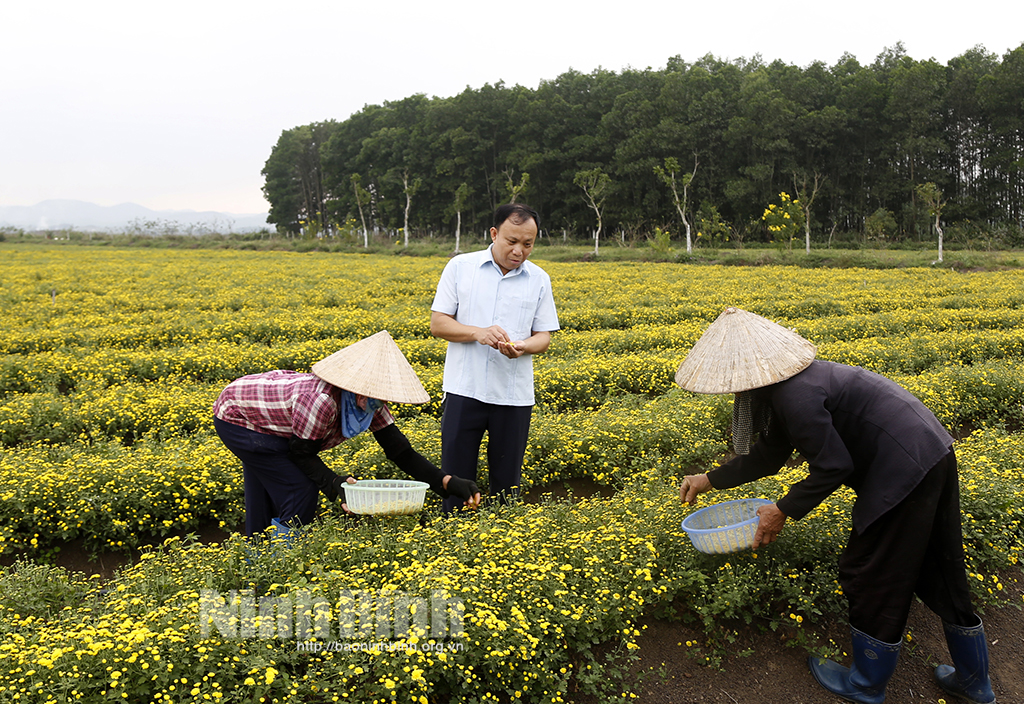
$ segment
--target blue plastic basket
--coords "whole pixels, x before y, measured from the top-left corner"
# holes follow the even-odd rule
[[[766,499],[739,499],[716,504],[697,511],[685,518],[682,523],[682,528],[689,536],[695,548],[702,552],[710,554],[722,554],[735,552],[751,547],[759,522],[759,518],[756,513],[759,507],[773,503]]]

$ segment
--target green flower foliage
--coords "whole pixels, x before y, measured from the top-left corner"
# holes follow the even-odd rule
[[[851,492],[839,491],[765,549],[711,557],[695,551],[679,524],[692,509],[677,500],[679,476],[711,465],[728,451],[731,398],[691,394],[675,387],[672,376],[694,341],[727,304],[769,316],[817,343],[821,359],[860,365],[890,376],[917,395],[956,435],[971,586],[982,604],[1000,600],[1019,573],[1022,547],[1024,378],[1024,275],[1014,271],[964,275],[932,270],[829,270],[616,263],[544,264],[552,279],[563,328],[535,364],[537,400],[524,469],[524,489],[542,492],[582,479],[603,489],[587,500],[520,504],[442,519],[434,496],[421,516],[383,520],[346,518],[324,502],[321,519],[291,542],[252,545],[237,535],[215,546],[167,537],[213,521],[228,529],[240,524],[243,508],[239,463],[212,433],[211,405],[222,387],[236,376],[276,368],[308,369],[312,362],[375,331],[388,328],[419,374],[433,402],[395,408],[402,429],[425,456],[438,463],[441,380],[445,343],[429,336],[429,308],[442,260],[373,256],[181,251],[41,250],[6,246],[0,266],[0,331],[0,553],[22,558],[0,574],[0,699],[27,701],[364,701],[572,701],[584,696],[607,701],[630,695],[623,676],[637,647],[642,615],[682,619],[704,634],[686,648],[713,665],[730,645],[730,623],[787,631],[792,641],[821,652],[814,625],[846,608],[834,563],[849,530]],[[425,599],[441,590],[464,605],[464,639],[380,651],[306,652],[291,638],[232,637],[200,623],[203,590],[254,601],[307,594],[326,600],[334,624],[346,613],[340,593],[406,594]],[[41,562],[54,547],[80,538],[90,551],[158,544],[109,582],[69,573]],[[328,465],[366,478],[398,475],[371,437],[360,436],[324,454]],[[778,498],[807,472],[799,461],[778,475],[736,489],[702,496],[698,507],[737,497]],[[431,641],[413,632],[404,647]]]

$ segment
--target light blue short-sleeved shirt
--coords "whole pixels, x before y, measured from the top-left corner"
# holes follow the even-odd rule
[[[440,278],[431,310],[454,316],[458,323],[479,327],[497,325],[504,329],[512,341],[522,340],[537,332],[559,330],[559,325],[549,277],[541,268],[528,261],[503,276],[489,249],[453,257],[446,265]],[[486,403],[513,406],[534,405],[534,391],[532,355],[526,354],[516,359],[510,359],[491,347],[473,341],[464,343],[448,342],[443,379],[443,392],[470,397]]]

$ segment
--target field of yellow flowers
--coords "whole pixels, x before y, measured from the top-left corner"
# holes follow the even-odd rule
[[[819,346],[819,358],[864,366],[894,378],[923,400],[957,437],[970,572],[979,600],[999,600],[1006,574],[1018,574],[1024,539],[1024,437],[1019,433],[1024,414],[1024,273],[1017,271],[966,274],[926,269],[874,270],[540,262],[552,276],[562,329],[535,365],[538,397],[524,472],[526,488],[538,489],[581,478],[609,487],[610,497],[487,508],[469,517],[442,520],[431,507],[419,518],[350,521],[325,504],[323,520],[294,543],[255,551],[237,536],[215,546],[169,537],[214,521],[231,530],[242,515],[240,467],[212,432],[211,405],[224,384],[241,375],[276,368],[306,370],[314,361],[373,332],[387,328],[414,365],[433,402],[396,408],[399,422],[418,450],[438,461],[440,384],[445,345],[428,334],[429,307],[443,259],[343,254],[0,246],[0,554],[19,559],[0,574],[0,701],[244,701],[315,702],[570,701],[582,695],[616,701],[632,693],[621,673],[637,648],[639,618],[654,611],[691,623],[708,634],[695,652],[711,660],[722,650],[721,623],[737,621],[812,633],[816,620],[844,609],[833,563],[848,531],[851,496],[838,492],[766,550],[714,557],[696,553],[679,527],[687,512],[674,493],[680,475],[712,463],[727,451],[731,398],[692,395],[673,386],[672,376],[691,345],[725,306],[736,305],[794,328]],[[309,651],[267,625],[276,617],[262,607],[300,592],[333,605],[329,618],[339,621],[338,593],[376,594],[377,603],[398,603],[384,594],[445,595],[463,606],[463,634],[445,638],[391,635],[389,648]],[[77,538],[94,550],[146,546],[138,563],[107,581],[46,565],[48,551]],[[256,635],[238,638],[209,627],[202,602],[207,592],[256,606]],[[360,436],[325,454],[329,466],[363,477],[394,475],[376,444]],[[796,466],[773,478],[713,496],[713,501],[750,496],[779,497],[805,470]]]

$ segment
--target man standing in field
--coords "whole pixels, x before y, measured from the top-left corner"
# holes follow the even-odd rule
[[[511,203],[497,208],[490,232],[492,243],[488,249],[452,258],[443,270],[431,309],[430,333],[448,341],[443,381],[445,400],[442,421],[442,472],[475,482],[479,450],[484,431],[488,432],[488,465],[491,494],[505,501],[518,493],[534,398],[532,355],[547,351],[553,331],[559,328],[549,275],[528,260],[539,232],[539,215],[527,205]],[[444,509],[451,512],[458,503],[445,499]]]

